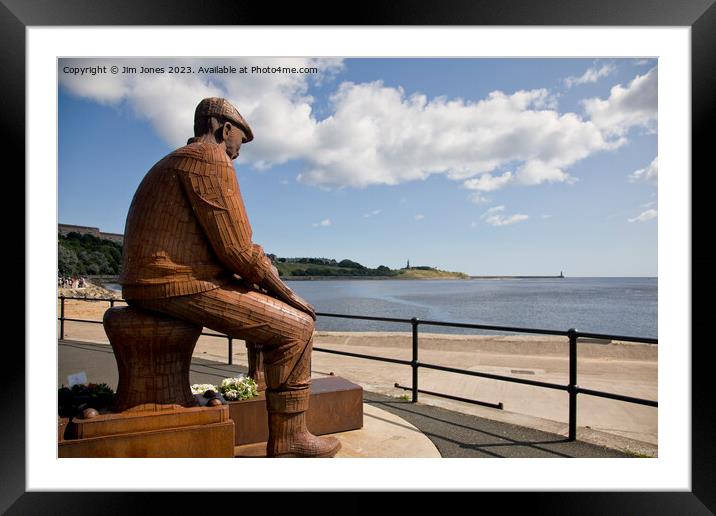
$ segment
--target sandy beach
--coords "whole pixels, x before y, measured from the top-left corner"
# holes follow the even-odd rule
[[[568,343],[566,338],[549,336],[481,336],[436,334],[421,331],[419,361],[427,363],[566,385],[568,381]],[[568,416],[568,396],[566,392],[420,368],[419,383],[420,389],[493,403],[503,403],[504,409],[500,410],[421,394],[419,402],[566,435]],[[603,341],[584,341],[578,347],[578,383],[580,387],[654,400],[658,400],[658,347],[653,345]],[[578,422],[580,437],[587,436],[595,443],[605,436],[616,436],[656,445],[658,440],[658,409],[580,394],[578,401]],[[333,373],[361,385],[365,390],[400,397],[410,393],[394,386],[395,382],[410,387],[412,380],[411,368],[407,366],[337,355],[315,351],[312,360],[312,373],[315,378]],[[412,354],[411,333],[363,332],[331,332],[317,331],[314,340],[314,347],[409,360]],[[109,304],[105,301],[87,301],[65,300],[65,317],[100,321]],[[201,336],[193,355],[209,360],[226,363],[228,347],[226,338]],[[65,339],[109,343],[100,324],[65,322]],[[242,341],[234,341],[233,362],[246,365],[246,350]]]

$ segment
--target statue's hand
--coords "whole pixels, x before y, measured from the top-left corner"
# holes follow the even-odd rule
[[[290,298],[290,304],[296,308],[306,313],[312,317],[314,321],[316,320],[315,309],[312,305],[291,291]]]
[[[279,277],[277,269],[272,265],[272,272],[276,272],[274,276],[268,275],[263,286],[264,286],[265,290],[288,304],[301,311],[307,313],[316,321],[315,308],[299,296],[284,283]]]

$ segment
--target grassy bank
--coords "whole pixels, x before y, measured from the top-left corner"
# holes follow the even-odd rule
[[[470,277],[466,274],[461,272],[454,272],[438,270],[436,269],[432,270],[410,269],[408,270],[401,270],[400,275],[395,278],[398,279],[467,279]]]
[[[445,271],[433,268],[425,267],[406,269],[391,269],[383,266],[373,269],[358,265],[353,267],[330,264],[278,262],[275,264],[282,278],[288,280],[351,279],[469,279],[466,273]]]

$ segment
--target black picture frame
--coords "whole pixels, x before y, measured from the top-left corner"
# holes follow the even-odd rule
[[[364,1],[350,9],[338,10],[328,3],[289,3],[276,5],[241,1],[221,3],[220,8],[190,0],[139,1],[80,0],[57,2],[49,0],[0,0],[0,59],[4,148],[19,158],[24,171],[25,125],[25,28],[29,26],[194,25],[459,25],[629,26],[684,26],[692,28],[692,170],[698,166],[705,170],[707,151],[707,127],[711,121],[715,97],[711,84],[716,65],[716,7],[713,0],[601,0],[543,1],[515,0],[454,1],[418,4],[410,0],[388,2]],[[710,370],[707,341],[692,346],[692,489],[688,492],[481,493],[482,504],[490,498],[509,496],[511,509],[522,508],[538,514],[713,514],[716,510],[714,431],[714,407],[709,388]],[[148,493],[27,493],[25,487],[25,407],[16,390],[4,390],[2,397],[5,413],[2,419],[0,510],[13,514],[124,514],[151,507]],[[3,371],[6,385],[25,385],[25,352],[16,340],[7,339]],[[352,492],[340,500],[340,512],[366,512],[373,506],[369,496]],[[161,497],[162,511],[186,509],[186,493],[164,493]],[[692,277],[699,278],[699,285],[710,285],[706,259],[692,259]],[[692,172],[692,207],[703,206],[707,189],[694,189]],[[303,503],[301,495],[280,496],[274,492],[271,502]],[[422,505],[422,496],[403,497],[403,511]],[[13,263],[18,270],[25,261],[24,246],[17,245]],[[692,235],[696,236],[704,220],[692,213]],[[705,320],[704,307],[692,305],[692,311],[703,316],[692,317],[693,323]],[[246,508],[247,495],[232,497],[233,503]],[[212,505],[224,497],[211,495]],[[15,190],[25,192],[23,179]],[[692,324],[692,336],[697,326]]]

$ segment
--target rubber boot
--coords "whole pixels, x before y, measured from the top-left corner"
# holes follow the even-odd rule
[[[268,413],[269,438],[267,444],[267,457],[303,457],[307,458],[332,457],[341,449],[341,443],[336,437],[319,437],[310,433],[306,424],[306,412],[308,408],[309,391],[306,389],[299,391],[273,392],[267,390],[266,394]]]

